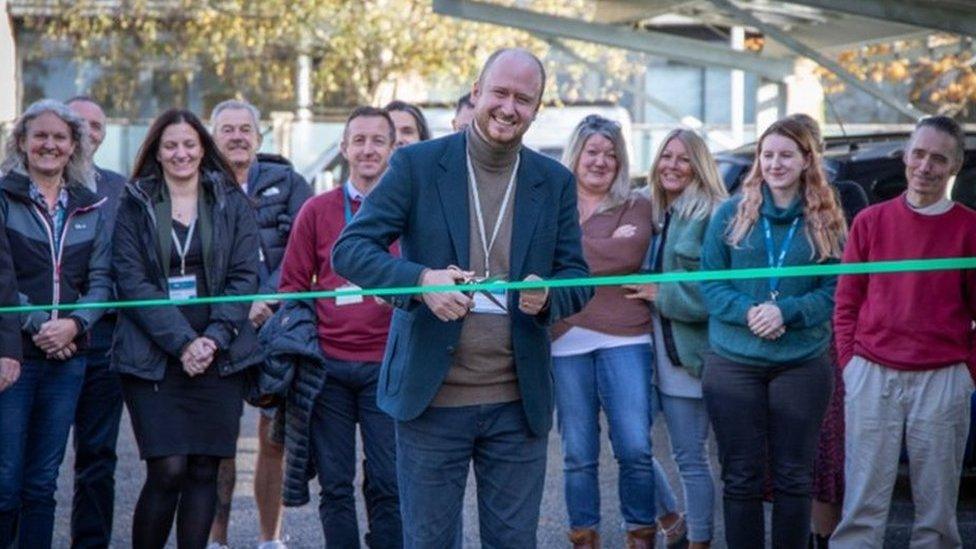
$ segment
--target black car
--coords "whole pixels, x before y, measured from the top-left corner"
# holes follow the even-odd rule
[[[905,167],[902,161],[902,155],[910,134],[901,132],[827,138],[823,155],[825,167],[834,181],[853,181],[863,187],[871,204],[898,196],[906,189]],[[716,154],[719,171],[729,192],[734,194],[753,163],[755,147],[753,143],[735,149]],[[967,134],[966,148],[963,166],[951,189],[951,198],[972,208],[976,208],[976,133]]]

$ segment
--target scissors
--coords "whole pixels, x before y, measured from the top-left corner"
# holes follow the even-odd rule
[[[487,277],[466,276],[457,284],[461,286],[476,284],[491,284],[500,282],[504,282],[504,278],[498,275]],[[494,304],[503,310],[508,311],[507,306],[501,301],[491,292],[484,289],[474,291],[481,294]],[[454,265],[450,265],[447,269],[455,269],[462,272],[465,272]],[[472,292],[466,292],[470,294]]]

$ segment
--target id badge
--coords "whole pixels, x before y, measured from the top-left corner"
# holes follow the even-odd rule
[[[494,314],[498,314],[502,315],[507,314],[507,310],[491,300],[484,291],[473,292],[473,308],[470,310],[475,313]],[[507,303],[507,293],[503,290],[489,292],[501,304]]]
[[[186,275],[184,276],[172,276],[168,278],[168,286],[169,298],[172,300],[186,300],[198,298],[197,289],[197,280],[195,275]]]
[[[357,293],[352,295],[337,295],[335,299],[337,307],[362,303],[364,300],[362,295]],[[349,283],[336,289],[337,292],[357,292],[361,290],[359,286]]]

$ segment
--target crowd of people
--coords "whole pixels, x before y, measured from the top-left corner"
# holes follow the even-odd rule
[[[420,108],[402,101],[351,110],[340,141],[349,174],[339,187],[316,196],[285,158],[261,154],[260,112],[246,101],[225,100],[211,111],[209,129],[193,111],[172,108],[155,118],[137,155],[131,179],[95,166],[91,158],[105,136],[105,114],[91,97],[36,101],[15,121],[0,166],[0,305],[9,306],[152,300],[138,307],[56,309],[0,316],[0,547],[51,547],[58,472],[72,427],[75,459],[71,527],[72,548],[109,547],[112,537],[116,444],[124,401],[147,474],[132,518],[132,547],[162,549],[173,531],[179,548],[226,548],[240,421],[245,402],[260,408],[254,484],[262,549],[283,548],[282,507],[308,504],[314,476],[321,486],[318,507],[326,547],[360,547],[355,500],[356,432],[361,434],[368,547],[460,548],[465,483],[473,462],[482,544],[489,548],[535,547],[554,410],[562,447],[568,543],[576,549],[600,548],[600,413],[604,413],[620,478],[617,488],[627,547],[709,547],[715,539],[715,491],[707,444],[713,429],[719,455],[725,542],[731,549],[761,547],[767,539],[764,502],[772,502],[771,543],[776,548],[880,547],[904,438],[916,511],[911,547],[961,547],[955,510],[975,372],[976,273],[968,269],[890,274],[775,276],[778,267],[904,259],[976,257],[976,213],[947,199],[947,186],[962,164],[965,137],[958,123],[944,116],[921,119],[904,152],[907,188],[903,196],[869,207],[864,190],[825,171],[817,122],[800,114],[776,121],[757,140],[755,162],[736,195],[729,197],[706,143],[694,130],[676,129],[663,138],[643,188],[633,189],[625,135],[617,122],[592,114],[577,124],[560,163],[521,144],[540,107],[547,75],[539,59],[522,49],[502,49],[489,56],[470,92],[459,100],[451,134],[434,140]],[[767,268],[768,276],[649,284],[492,289],[491,282]],[[651,424],[664,418],[684,494],[680,504],[652,450]],[[325,300],[191,302],[205,297],[348,290]],[[456,285],[458,290],[370,297],[358,289]]]

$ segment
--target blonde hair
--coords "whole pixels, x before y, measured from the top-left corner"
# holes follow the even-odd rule
[[[800,174],[800,195],[803,201],[803,211],[806,237],[812,249],[812,259],[818,262],[831,258],[840,258],[847,230],[844,214],[827,180],[822,168],[818,145],[809,129],[802,122],[786,117],[774,123],[764,132],[757,143],[754,162],[748,175],[742,183],[741,193],[742,198],[737,207],[735,216],[731,219],[726,231],[727,243],[736,247],[752,229],[759,217],[759,212],[763,199],[762,188],[763,182],[760,162],[764,140],[771,135],[779,135],[794,141],[809,164]]]
[[[703,219],[709,217],[713,211],[728,195],[718,171],[715,161],[705,142],[695,131],[679,128],[669,132],[661,143],[653,160],[649,174],[649,191],[652,204],[652,216],[654,224],[659,227],[663,224],[666,211],[668,207],[666,194],[658,172],[658,166],[665,150],[672,140],[676,139],[683,144],[689,157],[693,173],[691,182],[669,208],[680,218],[691,219]]]
[[[625,140],[620,124],[615,121],[594,114],[586,117],[576,126],[562,157],[562,162],[575,176],[580,158],[587,142],[594,135],[600,135],[608,140],[613,144],[617,162],[617,173],[606,196],[597,208],[595,213],[606,211],[626,202],[632,196],[629,177],[629,162]]]

